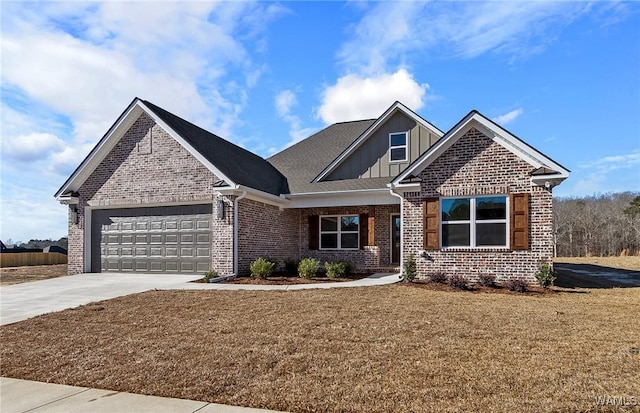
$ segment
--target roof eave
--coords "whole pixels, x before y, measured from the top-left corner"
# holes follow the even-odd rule
[[[566,179],[570,171],[537,150],[475,110],[472,110],[447,132],[440,140],[390,183],[395,186],[412,174],[415,175],[423,170],[449,148],[472,127],[479,129],[482,133],[536,168],[545,167],[557,173],[556,178]]]

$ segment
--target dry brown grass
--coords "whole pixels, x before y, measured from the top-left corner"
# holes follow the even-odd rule
[[[56,265],[24,266],[18,267],[8,267],[0,269],[0,285],[8,285],[54,278],[68,275],[67,268],[67,264],[58,264]]]
[[[97,303],[1,327],[1,375],[28,379],[298,412],[398,412],[463,411],[486,412],[598,411],[595,396],[639,396],[640,359],[630,351],[640,346],[640,331],[637,327],[640,298],[640,289],[614,289],[529,295],[436,291],[404,285],[378,287],[284,292],[218,291],[154,291]]]
[[[614,256],[612,257],[559,257],[554,259],[554,262],[558,263],[594,265],[611,268],[640,271],[640,256]]]

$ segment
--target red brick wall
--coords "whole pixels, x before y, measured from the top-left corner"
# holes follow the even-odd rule
[[[535,284],[534,276],[540,261],[551,262],[553,251],[552,224],[552,195],[550,191],[538,186],[532,186],[529,174],[533,167],[475,129],[471,129],[449,149],[421,173],[422,183],[420,192],[406,193],[403,208],[404,236],[404,257],[423,249],[423,238],[422,202],[424,198],[446,196],[469,196],[489,194],[504,194],[528,192],[530,196],[529,237],[529,251],[493,250],[484,248],[427,251],[433,261],[417,257],[419,277],[426,277],[430,272],[443,271],[448,275],[459,274],[474,280],[481,274],[494,274],[501,280],[519,278]]]
[[[134,205],[142,207],[146,204],[156,204],[167,203],[176,204],[197,202],[210,203],[220,196],[212,188],[218,178],[203,165],[148,116],[143,113],[79,189],[80,201],[78,208],[79,219],[78,224],[69,223],[69,274],[84,273],[84,243],[83,239],[85,223],[84,210],[87,205],[95,207]],[[214,216],[212,234],[214,255],[212,259],[212,267],[222,273],[231,273],[233,261],[232,234],[233,214],[232,199],[225,198],[226,212],[225,220],[221,221]]]
[[[239,200],[238,218],[238,229],[239,275],[249,275],[249,266],[252,261],[259,257],[275,259],[281,267],[286,259],[299,259],[299,253],[298,242],[300,237],[299,228],[299,211],[288,209],[280,210],[279,207],[248,199]]]

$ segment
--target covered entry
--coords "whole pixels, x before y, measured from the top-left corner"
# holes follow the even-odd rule
[[[91,272],[202,273],[211,270],[212,254],[212,204],[145,208],[104,209],[92,211],[91,236]]]

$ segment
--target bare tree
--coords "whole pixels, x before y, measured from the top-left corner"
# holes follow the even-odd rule
[[[555,253],[559,256],[604,256],[626,254],[634,255],[640,253],[640,197],[637,193],[623,192],[577,198],[554,198],[554,227]]]

